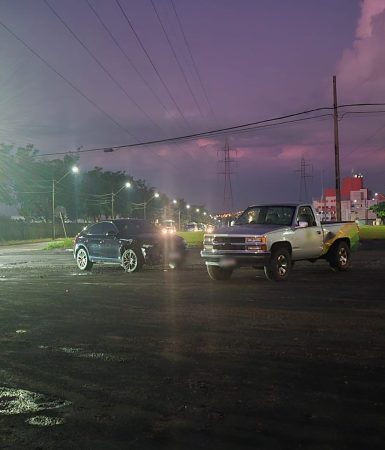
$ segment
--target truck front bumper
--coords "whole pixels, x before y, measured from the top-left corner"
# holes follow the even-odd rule
[[[268,264],[271,254],[270,252],[258,253],[214,253],[210,251],[202,250],[200,254],[205,261],[205,265],[213,265],[225,268],[231,268],[246,266],[251,266],[261,268]]]

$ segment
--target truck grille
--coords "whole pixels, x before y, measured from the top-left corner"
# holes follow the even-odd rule
[[[233,237],[215,236],[213,242],[213,249],[216,250],[231,250],[235,251],[240,250],[245,250],[245,238],[243,237]]]

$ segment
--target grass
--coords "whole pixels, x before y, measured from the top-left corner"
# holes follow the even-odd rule
[[[63,249],[72,249],[73,245],[73,238],[64,238],[66,239],[57,240],[49,242],[45,248],[44,249],[44,250]]]
[[[366,225],[361,225],[363,226],[359,226],[359,230],[360,240],[368,240],[381,239],[385,239],[385,225],[374,226]]]
[[[45,250],[62,249],[71,249],[73,246],[73,238],[68,238],[64,239],[60,239],[53,241],[51,241],[40,239],[24,241],[0,241],[0,246],[5,245],[11,245],[40,242],[44,242],[48,241]],[[363,225],[359,227],[360,241],[366,240],[385,239],[385,225],[377,226]],[[187,243],[189,247],[202,247],[204,231],[199,231],[197,232],[178,232],[177,235],[183,237]]]
[[[28,244],[44,242],[48,242],[49,240],[49,238],[44,238],[46,239],[41,238],[43,239],[38,239],[20,240],[1,241],[0,242],[0,247],[2,246],[6,246],[24,244]]]
[[[195,232],[191,231],[188,231],[184,232],[178,232],[177,235],[180,236],[185,239],[189,247],[201,247],[203,243],[203,238],[204,232],[202,231],[197,231]]]

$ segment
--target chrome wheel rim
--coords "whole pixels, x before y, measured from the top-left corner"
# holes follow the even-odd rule
[[[86,268],[88,260],[87,254],[84,249],[83,251],[82,249],[78,251],[77,256],[77,261],[78,267],[82,270],[84,270]]]
[[[287,258],[283,255],[279,255],[277,259],[277,270],[280,277],[282,277],[286,275],[288,268],[288,263]]]
[[[135,270],[137,268],[138,260],[136,253],[132,250],[127,250],[123,253],[122,258],[122,265],[126,272],[131,272]]]
[[[339,251],[339,261],[341,266],[346,266],[348,261],[348,254],[346,248],[341,248]]]

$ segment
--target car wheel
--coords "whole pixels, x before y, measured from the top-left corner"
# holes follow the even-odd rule
[[[125,271],[129,273],[135,272],[141,270],[144,262],[140,250],[129,248],[131,249],[126,249],[122,254],[121,260],[121,264]]]
[[[211,265],[207,265],[207,270],[210,277],[212,279],[216,281],[220,281],[227,280],[231,277],[233,270],[234,269],[228,268],[222,268],[218,266]]]
[[[77,265],[80,270],[85,271],[91,270],[93,264],[90,260],[87,252],[84,248],[80,248],[77,252],[76,255],[76,259]]]
[[[330,265],[334,270],[343,271],[347,271],[350,266],[350,249],[347,243],[342,241],[336,244],[329,250],[329,254],[328,259]]]
[[[265,275],[267,279],[275,281],[282,281],[286,279],[289,275],[292,266],[291,257],[289,251],[284,247],[279,247],[273,250],[269,263],[264,268]]]

